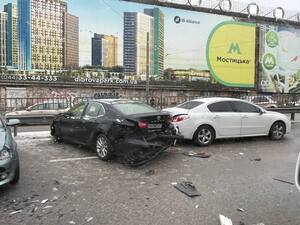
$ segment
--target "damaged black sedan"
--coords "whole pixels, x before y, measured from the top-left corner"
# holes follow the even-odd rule
[[[100,159],[106,161],[110,159],[115,155],[119,157],[123,163],[135,166],[141,165],[155,158],[161,153],[173,144],[176,139],[180,138],[178,131],[170,122],[170,114],[159,111],[146,104],[136,101],[129,100],[111,99],[101,100],[97,99],[86,102],[82,102],[70,109],[68,112],[61,114],[55,118],[51,127],[51,135],[55,137],[57,141],[65,140],[74,143],[91,147],[95,150]]]

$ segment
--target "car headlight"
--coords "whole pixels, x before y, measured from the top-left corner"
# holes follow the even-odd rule
[[[11,158],[11,154],[8,148],[4,146],[3,150],[0,151],[0,160],[6,160]]]

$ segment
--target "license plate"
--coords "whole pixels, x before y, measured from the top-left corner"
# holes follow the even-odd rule
[[[148,124],[148,128],[151,129],[161,129],[162,128],[162,124]]]

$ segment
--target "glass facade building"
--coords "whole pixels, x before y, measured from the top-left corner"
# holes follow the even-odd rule
[[[7,63],[6,61],[7,66],[19,67],[18,66],[18,17],[18,12],[17,5],[15,4],[10,3],[4,6],[4,10],[7,14]]]
[[[31,70],[31,0],[18,0],[18,32],[19,54],[19,59],[18,66],[20,70]]]
[[[94,34],[94,36],[92,39],[92,65],[95,66],[110,67],[117,66],[118,64],[118,38],[112,35]]]
[[[65,24],[65,29],[64,27],[65,35],[65,40],[64,51],[65,49],[64,56],[64,68],[67,69],[77,69],[79,66],[79,18],[76,16],[72,15],[68,13],[65,13],[65,20],[64,18]]]
[[[142,13],[130,12],[124,12],[124,31],[123,56],[124,72],[129,75],[145,75],[149,72],[149,75],[153,75],[153,36],[154,32],[153,27],[153,17]]]
[[[7,60],[6,58],[7,54],[7,27],[6,29],[7,23],[7,13],[5,12],[0,12],[0,66],[6,66]]]
[[[153,73],[156,78],[158,76],[163,77],[164,69],[164,19],[164,15],[160,9],[158,8],[154,8],[152,9],[146,9],[145,8],[144,13],[153,17],[153,68]]]
[[[66,23],[65,19],[67,11],[67,4],[65,0],[18,0],[19,24],[18,34],[19,42],[19,69],[24,70],[59,70],[64,69],[67,57],[65,57],[66,37],[65,23]]]

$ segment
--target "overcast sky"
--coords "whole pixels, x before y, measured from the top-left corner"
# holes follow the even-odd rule
[[[243,0],[243,2],[248,2],[246,3],[255,2],[259,5],[263,6],[274,7],[280,6],[284,8],[285,9],[293,10],[294,11],[299,11],[300,13],[300,1],[298,0]]]
[[[300,0],[235,0],[237,2],[244,2],[248,3],[255,2],[260,6],[275,7],[273,8],[280,6],[284,8],[285,9],[287,9],[300,12]],[[181,2],[187,2],[187,0],[168,0],[166,1]],[[208,2],[211,0],[202,0],[202,2]],[[190,0],[193,2],[197,2],[200,0]],[[216,1],[218,0],[214,0],[212,1]]]
[[[300,0],[241,0],[241,1],[249,3],[251,2],[255,2],[260,5],[263,6],[273,6],[275,7],[280,6],[286,9],[288,9],[298,11],[300,12]],[[6,4],[8,2],[13,2],[16,0],[0,0],[0,6],[2,9],[2,5]],[[177,0],[179,1],[187,1],[185,0]],[[209,1],[207,0],[202,0],[205,1]],[[109,1],[111,0],[107,0]]]

